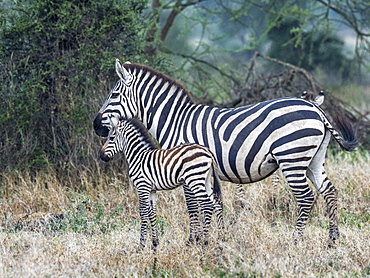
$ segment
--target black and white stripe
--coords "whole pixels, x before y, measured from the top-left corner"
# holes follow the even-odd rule
[[[190,241],[198,241],[206,243],[213,210],[216,214],[219,232],[223,229],[222,200],[220,184],[217,174],[217,166],[212,154],[209,149],[195,144],[183,144],[167,150],[158,149],[141,123],[134,118],[128,120],[111,117],[110,121],[111,129],[106,142],[101,150],[100,156],[102,160],[108,161],[118,152],[123,152],[127,160],[129,168],[129,176],[137,189],[140,203],[141,229],[140,245],[144,248],[147,225],[148,220],[151,225],[153,248],[157,248],[158,242],[156,227],[156,191],[173,189],[182,185],[187,196],[186,201],[190,219]],[[203,233],[200,229],[200,222],[199,207],[203,213]]]
[[[339,235],[337,224],[336,190],[325,174],[324,163],[326,151],[331,135],[345,150],[353,150],[358,144],[350,125],[346,124],[339,125],[339,130],[344,134],[344,138],[334,129],[324,112],[315,103],[299,98],[284,98],[267,101],[239,108],[226,109],[197,104],[192,101],[191,96],[182,85],[165,75],[145,66],[134,64],[121,65],[117,59],[116,72],[120,78],[94,120],[94,129],[99,136],[107,136],[109,122],[108,115],[131,117],[138,117],[163,148],[169,148],[184,142],[191,142],[206,146],[213,152],[217,160],[221,179],[238,183],[249,183],[262,180],[280,167],[297,199],[299,208],[296,234],[301,235],[313,202],[313,195],[307,183],[307,177],[311,180],[318,191],[324,196],[329,214],[330,224],[330,240],[334,241]],[[341,118],[338,122],[345,122]]]

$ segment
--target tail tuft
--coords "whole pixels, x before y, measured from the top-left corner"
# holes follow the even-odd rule
[[[359,142],[357,138],[356,133],[353,128],[349,120],[343,116],[339,114],[338,114],[334,116],[333,115],[333,120],[339,131],[341,133],[343,138],[340,138],[338,142],[342,148],[346,151],[354,151],[359,144]]]

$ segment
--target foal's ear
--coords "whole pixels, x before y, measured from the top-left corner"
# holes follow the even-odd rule
[[[109,117],[110,123],[110,124],[113,128],[117,127],[117,126],[119,122],[119,118],[115,117]]]
[[[116,59],[115,68],[116,66],[116,72],[119,77],[124,83],[128,85],[132,80],[133,78],[131,74],[126,70],[124,66],[122,66],[119,60],[120,59]]]

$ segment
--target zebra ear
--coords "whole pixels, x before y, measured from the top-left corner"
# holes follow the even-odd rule
[[[129,84],[132,80],[132,75],[123,67],[119,61],[119,59],[116,59],[115,68],[116,66],[116,72],[119,77],[127,84]]]

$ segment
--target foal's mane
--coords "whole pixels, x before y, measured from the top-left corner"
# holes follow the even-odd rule
[[[156,143],[151,135],[147,129],[142,123],[139,119],[135,118],[127,119],[123,117],[120,117],[120,121],[125,121],[132,125],[135,129],[141,136],[142,138],[149,147],[151,149],[158,149],[158,144]]]
[[[132,73],[134,73],[135,69],[137,74],[138,73],[142,70],[144,72],[148,72],[152,75],[157,76],[158,78],[163,80],[163,83],[168,82],[170,86],[174,86],[179,88],[182,92],[182,93],[187,95],[189,102],[190,100],[193,104],[194,102],[194,97],[191,92],[188,91],[183,84],[182,84],[178,81],[170,77],[163,73],[156,70],[145,65],[133,63],[129,64],[123,64],[123,66]]]

